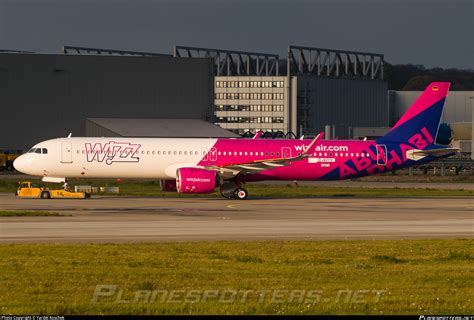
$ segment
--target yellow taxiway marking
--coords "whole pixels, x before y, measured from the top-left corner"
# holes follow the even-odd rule
[[[236,209],[235,205],[236,207],[236,204],[231,204],[226,206],[228,207],[226,208]]]

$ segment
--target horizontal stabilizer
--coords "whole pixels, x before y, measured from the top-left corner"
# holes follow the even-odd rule
[[[442,149],[437,149],[423,150],[415,149],[406,151],[407,159],[417,161],[426,157],[427,156],[432,156],[439,157],[451,154],[460,151],[460,149],[458,148],[440,148]]]

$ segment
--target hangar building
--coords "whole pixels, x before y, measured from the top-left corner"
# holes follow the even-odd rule
[[[208,58],[190,59],[176,59],[169,55],[142,53],[132,53],[111,51],[105,55],[96,52],[56,54],[0,53],[0,103],[3,113],[0,119],[0,148],[25,149],[36,143],[47,139],[67,136],[70,132],[74,136],[85,134],[85,123],[87,118],[189,118],[210,121],[212,117],[213,93],[213,60]]]
[[[328,138],[350,138],[354,127],[387,127],[389,120],[387,97],[387,84],[383,78],[383,55],[370,53],[292,46],[288,46],[288,55],[285,60],[274,54],[176,46],[172,55],[75,47],[63,47],[63,54],[39,54],[19,52],[0,52],[0,103],[7,111],[5,116],[0,118],[1,148],[26,149],[38,141],[69,135],[106,135],[118,128],[127,135],[138,136],[144,132],[137,124],[138,119],[153,119],[154,126],[145,121],[148,129],[146,136],[181,136],[169,126],[167,131],[159,130],[159,119],[193,119],[211,122],[237,134],[260,130],[277,132],[281,134],[292,133],[291,137],[302,135],[314,135],[330,127]],[[215,126],[207,127],[203,125],[195,136],[224,136],[224,132]],[[179,128],[189,127],[185,123],[173,122]],[[136,119],[132,121],[119,122],[119,119]]]
[[[275,54],[176,46],[174,50],[174,57],[213,57],[215,62],[214,95],[215,122],[224,128],[239,134],[261,130],[285,133],[291,132],[295,135],[315,135],[329,126],[331,138],[347,138],[352,136],[352,128],[357,126],[368,127],[388,127],[387,83],[383,80],[383,55],[371,53],[293,46],[289,46],[287,59],[281,59]]]

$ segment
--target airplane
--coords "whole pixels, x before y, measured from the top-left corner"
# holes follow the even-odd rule
[[[258,133],[253,139],[235,138],[137,138],[115,137],[73,137],[59,138],[40,142],[14,161],[14,167],[19,171],[29,175],[42,176],[43,181],[49,182],[66,183],[68,178],[149,178],[163,180],[166,191],[176,191],[182,193],[213,193],[218,186],[222,196],[231,199],[246,199],[249,193],[242,187],[243,183],[270,180],[328,180],[349,179],[391,171],[425,163],[455,154],[459,149],[436,144],[436,138],[450,83],[446,82],[432,82],[386,135],[374,140],[323,140],[323,133],[318,134],[314,139],[279,139],[271,140],[259,139]]]

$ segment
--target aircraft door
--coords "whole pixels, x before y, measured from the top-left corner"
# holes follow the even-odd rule
[[[377,155],[377,164],[380,165],[386,165],[387,161],[387,149],[386,145],[376,145]]]
[[[282,158],[290,158],[291,156],[291,148],[289,147],[282,147]]]
[[[72,163],[72,147],[70,142],[63,142],[61,145],[61,163]]]
[[[210,149],[209,154],[209,161],[217,161],[217,149],[214,147]]]

